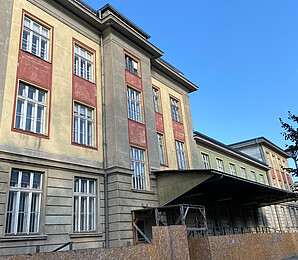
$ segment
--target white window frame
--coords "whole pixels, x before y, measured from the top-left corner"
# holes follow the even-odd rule
[[[49,29],[37,22],[33,20],[25,14],[24,18],[22,36],[22,50],[26,51],[44,60],[48,61],[49,43]],[[36,45],[34,42],[36,38]]]
[[[133,59],[132,57],[126,54],[125,55],[125,69],[130,72],[137,76],[138,76],[138,62]]]
[[[170,97],[171,112],[172,116],[172,120],[176,121],[177,122],[181,122],[180,113],[180,102],[174,98]]]
[[[240,167],[242,178],[247,178],[246,169],[244,167]]]
[[[229,163],[230,171],[231,175],[236,176],[237,174],[235,164],[231,163]]]
[[[74,74],[78,76],[91,82],[93,82],[93,53],[92,53],[84,48],[75,43],[74,48]]]
[[[15,124],[15,128],[39,134],[44,134],[45,130],[46,112],[46,108],[47,92],[39,89],[30,85],[19,82],[17,101],[16,107]],[[29,98],[29,90],[33,90],[32,91],[33,98]],[[40,124],[40,132],[37,131],[37,125],[38,121]],[[43,111],[40,116],[38,119],[39,111]],[[43,97],[40,102],[39,97]],[[26,126],[28,122],[29,127]],[[29,109],[31,105],[31,110]],[[30,110],[31,116],[29,113]]]
[[[41,200],[42,188],[42,179],[43,175],[39,172],[35,172],[27,170],[21,170],[13,169],[11,173],[9,193],[9,198],[7,208],[6,231],[5,229],[6,234],[24,234],[39,233],[40,217]],[[27,187],[22,187],[22,182],[23,176],[27,175],[29,172],[29,182]],[[39,174],[39,180],[38,187],[34,187],[34,176]],[[12,185],[12,177],[14,172],[18,178],[16,185]],[[20,211],[20,203],[22,203],[24,209]],[[11,197],[14,192],[15,195],[15,200]],[[35,204],[33,203],[34,199],[35,194],[36,198]],[[23,214],[23,219],[21,222],[20,217]],[[20,226],[22,226],[23,231],[20,231]],[[36,215],[35,216],[33,221],[32,214]],[[22,199],[21,195],[27,196]],[[32,210],[33,206],[36,209]],[[32,224],[34,225],[32,231]],[[11,217],[8,215],[11,214]],[[11,220],[11,223],[8,222]],[[9,209],[12,208],[12,210]]]
[[[177,156],[178,169],[187,169],[186,156],[185,152],[184,143],[180,141],[176,140],[175,141],[176,154]]]
[[[76,143],[92,147],[94,146],[94,109],[81,104],[80,103],[74,102],[73,115],[73,142]],[[90,129],[87,127],[91,125]],[[84,111],[82,115],[81,111]]]
[[[74,177],[74,208],[73,212],[74,216],[73,219],[74,223],[73,224],[73,228],[74,232],[85,232],[96,231],[96,180],[89,179],[80,177]],[[86,191],[83,191],[82,186],[82,181],[86,183]],[[78,181],[78,189],[76,192],[76,181]],[[90,189],[90,186],[93,184],[93,193]],[[82,201],[86,202],[84,206]],[[82,209],[82,204],[84,207]],[[93,212],[91,211],[93,207]],[[77,200],[77,205],[76,203]]]
[[[252,181],[256,181],[256,173],[253,171],[251,171],[251,177]]]
[[[272,155],[272,158],[274,166],[275,169],[278,170],[277,163],[274,155]]]
[[[164,141],[164,135],[159,133],[157,133],[157,137],[159,152],[160,164],[162,165],[166,165],[167,161],[166,163],[166,157]]]
[[[130,87],[127,87],[127,96],[128,114],[128,118],[134,121],[141,123],[142,121],[142,112],[141,97],[141,93],[138,91],[137,91]]]
[[[210,166],[209,155],[205,153],[201,153],[202,161],[203,165],[203,169],[210,169]]]
[[[217,167],[218,171],[224,172],[223,160],[222,159],[216,158]]]
[[[265,184],[265,178],[263,174],[259,174],[260,182],[263,184]]]
[[[134,147],[130,147],[131,168],[131,169],[135,170],[132,176],[132,185],[133,189],[140,190],[145,190],[147,189],[147,185],[146,166],[146,155],[145,150]]]
[[[154,111],[158,113],[161,113],[160,105],[159,90],[157,88],[153,87],[152,90],[153,95],[153,99]]]

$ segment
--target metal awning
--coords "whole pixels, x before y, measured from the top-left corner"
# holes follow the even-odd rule
[[[201,204],[205,202],[209,203],[211,202],[230,201],[234,203],[238,203],[244,205],[250,205],[258,207],[266,206],[274,204],[278,204],[283,202],[294,201],[298,199],[298,194],[259,183],[235,176],[214,170],[208,170],[196,169],[194,170],[174,170],[156,171],[159,200],[160,205],[179,204],[185,203],[190,204]]]

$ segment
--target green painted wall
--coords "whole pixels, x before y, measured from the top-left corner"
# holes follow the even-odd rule
[[[201,144],[202,145],[197,145],[199,161],[199,169],[203,169],[202,153],[209,155],[209,161],[211,170],[212,169],[218,170],[216,160],[216,158],[223,160],[224,172],[230,174],[231,174],[229,164],[231,163],[235,165],[236,170],[236,174],[238,177],[242,177],[241,168],[240,170],[241,167],[245,168],[247,177],[247,179],[252,180],[251,173],[251,171],[254,171],[256,175],[256,181],[260,183],[261,183],[260,179],[260,175],[261,173],[264,177],[264,184],[269,185],[267,174],[267,172],[261,168],[257,166],[254,166],[237,157],[232,155],[228,155],[228,153],[221,152],[221,151],[210,148]]]

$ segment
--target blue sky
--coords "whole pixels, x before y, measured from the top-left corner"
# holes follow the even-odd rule
[[[298,20],[297,16],[298,0],[249,0],[244,1],[234,0],[224,0],[154,1],[140,1],[132,0],[126,1],[112,0],[108,2],[151,36],[150,41],[164,52],[164,59],[183,72],[188,79],[200,87],[195,93],[190,94],[190,98],[194,129],[227,144],[261,136],[265,137],[282,148],[285,148],[285,141],[281,134],[282,130],[279,120],[279,116],[286,120],[288,110],[298,115],[297,97],[298,93]],[[84,0],[88,4],[96,10],[107,4],[103,1],[93,0]]]

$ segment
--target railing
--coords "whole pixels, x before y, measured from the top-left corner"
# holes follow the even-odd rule
[[[73,248],[73,242],[68,242],[52,251],[52,252],[56,252],[62,249],[67,246],[69,246],[69,250],[72,250]]]

